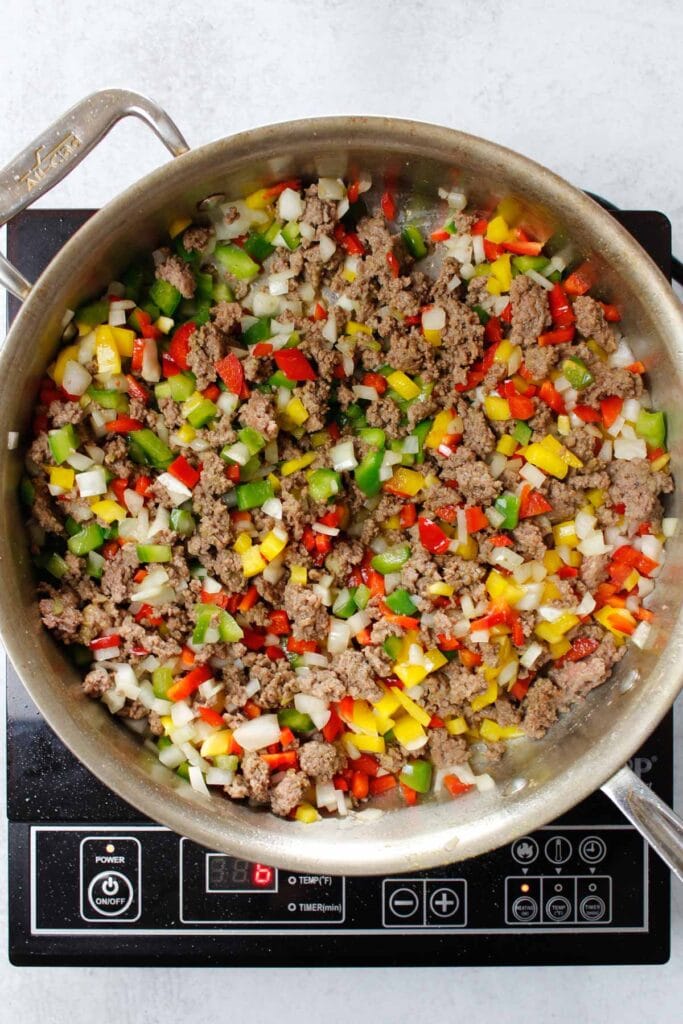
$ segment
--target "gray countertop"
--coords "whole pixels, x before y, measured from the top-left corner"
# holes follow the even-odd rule
[[[30,0],[6,0],[3,9],[2,117],[0,121],[0,163],[4,162],[77,99],[100,87],[120,85],[147,93],[167,108],[193,146],[257,124],[318,114],[345,113],[391,114],[450,125],[507,144],[622,207],[663,209],[674,223],[674,248],[683,253],[683,201],[680,187],[681,119],[680,53],[683,9],[672,0],[609,0],[562,5],[533,0],[523,3],[375,0],[260,0],[204,5],[158,0],[153,5],[123,0],[114,5],[95,0],[49,5]],[[0,858],[0,995],[10,1018],[45,1024],[131,1024],[138,1021],[244,1019],[250,1022],[325,1017],[333,1021],[367,1017],[368,1006],[381,1006],[376,1019],[447,1021],[468,1011],[508,1022],[590,1020],[630,1022],[679,1020],[683,981],[683,889],[674,885],[671,962],[662,967],[366,970],[187,971],[156,969],[16,969],[6,959],[5,830],[2,822]],[[74,175],[43,202],[45,206],[98,206],[167,157],[158,143],[139,123],[123,123]],[[677,794],[681,794],[682,757],[676,756]],[[681,750],[680,720],[675,749]]]

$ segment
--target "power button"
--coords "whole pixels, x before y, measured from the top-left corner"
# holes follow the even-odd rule
[[[102,923],[108,922],[136,921],[141,915],[141,884],[140,873],[141,847],[138,839],[130,836],[88,836],[81,843],[80,853],[81,883],[81,916],[85,921]]]

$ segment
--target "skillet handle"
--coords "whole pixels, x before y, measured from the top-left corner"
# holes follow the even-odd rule
[[[107,134],[118,121],[127,116],[137,116],[150,127],[174,157],[189,151],[188,144],[173,121],[157,104],[140,94],[125,90],[111,89],[94,92],[71,108],[0,171],[0,226],[25,209],[65,177]],[[0,284],[22,300],[28,296],[32,286],[14,266],[0,253]]]
[[[682,883],[683,881],[683,821],[627,766],[619,771],[602,786],[602,790],[631,822]]]

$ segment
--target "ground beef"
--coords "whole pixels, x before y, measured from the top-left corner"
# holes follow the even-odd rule
[[[83,613],[79,608],[79,602],[77,593],[63,586],[59,591],[49,588],[52,596],[39,601],[39,609],[43,623],[47,628],[56,632],[60,639],[68,642],[79,635],[83,621]]]
[[[383,429],[387,434],[389,438],[397,438],[401,432],[401,412],[398,406],[389,396],[369,403],[366,412],[366,418],[369,426]]]
[[[333,744],[312,740],[302,745],[299,752],[299,762],[301,770],[318,781],[323,782],[329,781],[345,764],[345,759]]]
[[[80,424],[89,411],[81,406],[78,402],[66,401],[55,401],[50,404],[47,415],[53,427],[57,428],[67,424]]]
[[[135,545],[127,544],[120,548],[113,558],[106,561],[101,581],[101,585],[103,592],[110,596],[117,604],[123,603],[129,596],[133,576],[140,567]]]
[[[584,556],[579,572],[579,576],[587,591],[594,594],[599,584],[606,578],[606,569],[609,559],[607,555]]]
[[[516,550],[527,560],[542,561],[547,549],[543,539],[543,531],[534,523],[527,521],[519,524],[513,531],[513,536]]]
[[[235,327],[239,325],[243,316],[242,309],[239,303],[235,302],[221,301],[215,306],[211,308],[211,316],[216,327],[227,334],[233,333]]]
[[[329,627],[329,617],[327,609],[318,595],[308,587],[303,587],[292,584],[288,584],[285,589],[285,609],[289,617],[294,635],[299,639],[312,640],[322,643],[327,634]]]
[[[194,226],[185,230],[182,241],[184,248],[188,251],[196,251],[201,252],[206,249],[213,236],[213,229],[201,226]]]
[[[510,301],[512,309],[512,328],[510,342],[536,350],[539,335],[552,323],[546,290],[521,273],[512,282],[510,290]]]
[[[617,344],[615,336],[605,318],[604,311],[601,304],[588,295],[576,297],[573,303],[573,310],[576,317],[576,328],[579,334],[585,338],[594,340],[608,353],[616,352]]]
[[[550,668],[549,676],[558,688],[558,710],[564,711],[577,701],[583,700],[590,691],[604,682],[613,667],[625,653],[625,647],[616,647],[612,635],[606,635],[595,653],[577,662],[567,662],[560,668]]]
[[[581,392],[581,403],[598,409],[600,401],[606,398],[614,396],[625,398],[638,398],[642,392],[642,380],[640,376],[620,367],[609,367],[603,366],[593,384]]]
[[[207,323],[191,334],[187,359],[188,365],[197,378],[196,385],[198,390],[202,391],[216,380],[216,363],[227,354],[227,342],[225,333],[214,323]]]
[[[273,788],[270,794],[272,811],[278,816],[285,817],[300,804],[309,785],[308,777],[302,773],[292,770],[288,770],[283,777]]]
[[[445,729],[436,729],[431,732],[428,746],[429,756],[435,766],[439,768],[453,766],[468,761],[469,754],[466,741],[461,737],[450,736]]]
[[[524,356],[524,364],[528,372],[535,381],[541,381],[547,378],[550,372],[557,362],[559,357],[558,347],[553,345],[547,346],[530,345],[525,351]]]
[[[102,667],[96,667],[87,673],[83,681],[82,686],[85,693],[92,697],[100,697],[114,686],[114,678]]]
[[[345,690],[358,699],[373,701],[379,700],[382,695],[382,691],[375,681],[374,676],[362,652],[354,650],[349,648],[334,659],[334,671],[343,682]]]
[[[525,711],[522,723],[522,728],[525,733],[532,738],[540,738],[557,719],[559,691],[549,678],[540,678],[529,688],[524,705]]]
[[[456,478],[459,489],[465,498],[467,505],[475,506],[480,505],[487,506],[491,505],[502,489],[501,483],[492,477],[488,467],[484,462],[478,461],[464,464],[456,471]]]
[[[159,263],[155,270],[155,275],[158,280],[163,280],[174,286],[184,298],[189,299],[193,298],[196,285],[194,276],[190,265],[177,256],[169,255],[163,261]]]
[[[241,757],[240,766],[250,799],[257,804],[267,803],[269,799],[270,787],[270,772],[268,766],[256,752],[248,751]]]
[[[612,504],[625,504],[625,514],[627,519],[639,524],[652,518],[656,508],[658,494],[671,492],[673,485],[669,474],[653,473],[648,460],[619,460],[609,463],[607,469],[611,481],[609,496]]]
[[[271,398],[259,391],[254,391],[247,402],[242,405],[239,410],[239,419],[244,425],[256,430],[269,440],[273,440],[278,434],[278,426],[275,416],[275,412]]]
[[[482,411],[459,400],[457,409],[463,420],[463,445],[481,457],[490,454],[495,447],[496,439]]]
[[[452,661],[438,672],[428,676],[423,684],[423,695],[420,702],[432,713],[442,715],[460,715],[472,698],[486,689],[486,683],[482,676],[465,668],[457,661]]]

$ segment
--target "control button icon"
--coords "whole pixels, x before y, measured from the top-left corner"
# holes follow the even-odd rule
[[[413,889],[403,888],[396,889],[390,894],[388,902],[388,907],[390,911],[394,916],[402,918],[407,918],[416,913],[420,905],[420,901],[417,893]]]
[[[606,845],[603,839],[598,836],[592,835],[584,838],[579,845],[579,855],[584,862],[588,864],[596,864],[602,861],[606,855],[607,851]]]
[[[565,863],[571,858],[573,851],[572,845],[568,839],[561,835],[554,835],[546,843],[544,849],[545,855],[548,861],[554,865],[559,866]]]
[[[435,890],[431,895],[429,902],[429,909],[432,914],[439,918],[451,918],[457,911],[460,904],[460,900],[458,895],[452,888],[444,887]]]
[[[606,905],[604,900],[598,896],[587,896],[581,902],[579,906],[579,911],[580,915],[584,920],[591,921],[598,921],[604,918],[606,913]]]
[[[115,871],[104,871],[94,877],[88,886],[87,897],[90,907],[97,913],[107,917],[114,917],[125,913],[131,905],[134,896],[132,884],[128,878],[119,872]]]
[[[571,914],[572,907],[570,902],[565,896],[554,896],[547,901],[545,907],[545,912],[549,920],[553,922],[561,922],[567,920]]]
[[[514,860],[519,864],[526,865],[534,862],[539,854],[539,846],[536,840],[532,837],[526,836],[515,841],[512,845],[511,850],[511,854]]]
[[[535,920],[538,914],[538,904],[536,900],[529,896],[521,896],[514,901],[511,908],[513,917],[518,921],[524,923]]]

